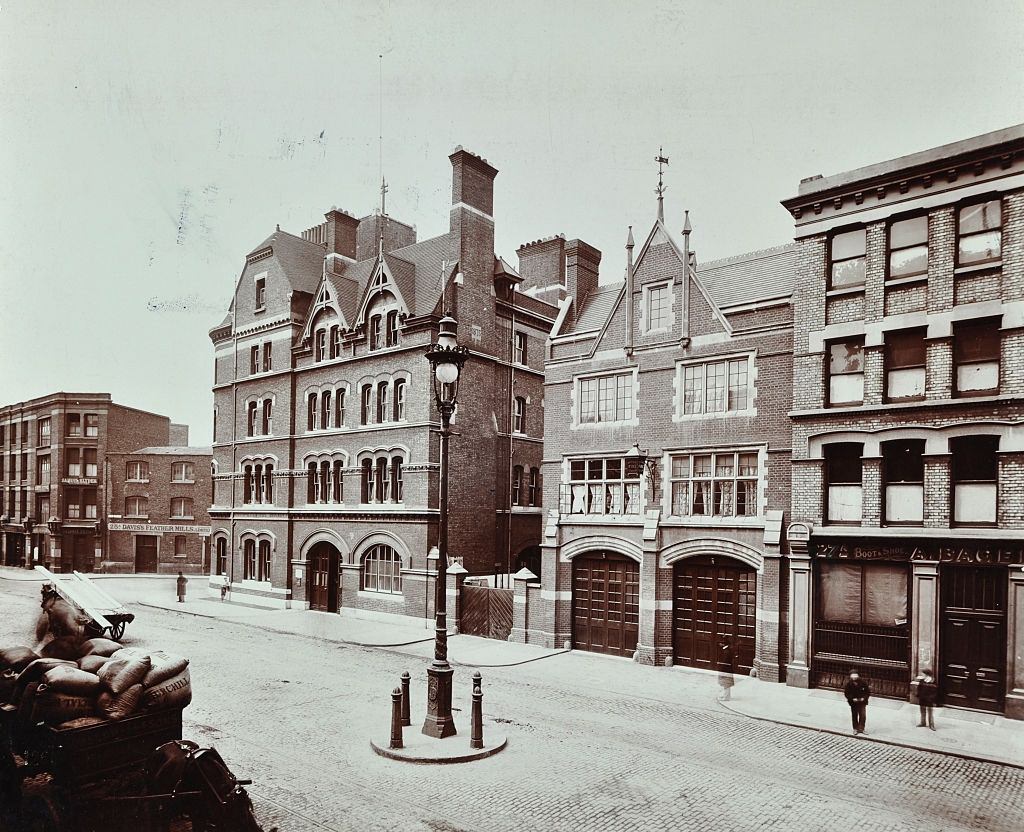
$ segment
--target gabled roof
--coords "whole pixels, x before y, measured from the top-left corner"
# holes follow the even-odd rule
[[[323,244],[308,241],[284,231],[277,230],[248,254],[247,258],[270,247],[292,289],[310,293],[314,293],[321,279],[325,249]],[[258,262],[252,265],[258,270]]]
[[[599,286],[597,290],[590,293],[583,301],[582,307],[574,325],[570,330],[576,332],[596,331],[601,328],[615,306],[616,302],[624,287],[623,282],[609,285]]]
[[[390,257],[397,258],[413,267],[412,275],[404,278],[411,281],[412,289],[407,295],[404,286],[399,287],[410,307],[410,314],[416,316],[429,314],[437,308],[444,288],[456,272],[457,236],[449,233],[413,244],[389,253]],[[447,260],[449,264],[442,276],[442,264]]]

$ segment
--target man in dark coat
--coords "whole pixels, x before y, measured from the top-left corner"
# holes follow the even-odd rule
[[[184,602],[185,598],[187,579],[179,569],[176,581],[177,589],[178,602]]]
[[[927,727],[935,731],[933,710],[937,700],[937,685],[930,670],[924,670],[921,677],[918,681],[918,699],[920,710],[920,721],[918,727]]]
[[[861,679],[857,669],[852,669],[844,688],[844,695],[851,709],[852,723],[854,734],[865,734],[866,709],[870,694],[870,688],[866,681]]]

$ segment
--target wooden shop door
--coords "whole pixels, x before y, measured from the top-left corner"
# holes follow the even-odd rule
[[[941,575],[942,584],[941,663],[939,683],[946,705],[989,711],[1002,711],[1005,697],[1007,569],[1000,567],[977,567],[953,565],[943,568]]]

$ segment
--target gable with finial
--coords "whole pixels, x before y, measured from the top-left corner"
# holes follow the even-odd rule
[[[326,277],[322,277],[316,291],[313,302],[308,309],[303,330],[303,341],[310,339],[315,326],[325,324],[329,325],[336,321],[344,330],[350,327],[340,307],[336,293]]]
[[[414,279],[415,267],[410,263],[392,255],[380,254],[377,258],[356,314],[354,322],[356,326],[365,325],[370,316],[395,309],[402,315],[408,315],[411,308],[400,285],[407,284],[405,292],[409,292],[410,276]]]

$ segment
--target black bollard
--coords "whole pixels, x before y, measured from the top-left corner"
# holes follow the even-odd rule
[[[401,718],[401,722],[403,726],[411,726],[410,709],[410,674],[407,670],[401,676],[402,701]]]
[[[402,691],[401,687],[397,687],[393,690],[392,697],[392,709],[391,728],[390,749],[400,749],[404,747],[402,733]]]
[[[471,721],[471,734],[470,747],[476,749],[480,749],[484,747],[482,718],[482,702],[481,673],[478,671],[473,674],[472,706]]]

